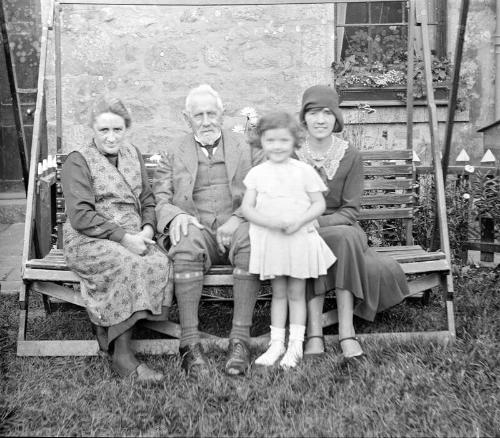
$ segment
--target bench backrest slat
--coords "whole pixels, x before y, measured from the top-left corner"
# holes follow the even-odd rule
[[[390,205],[413,204],[414,200],[414,194],[395,194],[387,193],[385,194],[377,194],[373,195],[369,194],[363,196],[363,206],[380,205]]]
[[[371,176],[411,176],[413,171],[413,166],[409,165],[395,165],[390,164],[382,166],[378,166],[364,165],[364,177]]]
[[[411,244],[411,221],[413,217],[413,206],[416,198],[414,193],[415,181],[415,171],[412,160],[413,155],[411,150],[397,150],[387,151],[362,151],[364,175],[364,190],[361,204],[360,220],[380,220],[403,219],[403,225],[406,230],[407,244]],[[62,226],[66,219],[64,198],[61,183],[61,169],[68,155],[60,153],[57,158],[56,187],[56,220],[58,228],[58,248],[62,248]],[[151,183],[157,164],[152,158],[154,154],[142,154],[148,173],[148,177]]]

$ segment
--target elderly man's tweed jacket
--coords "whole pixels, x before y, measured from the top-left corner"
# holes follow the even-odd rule
[[[185,213],[198,217],[197,208],[193,199],[193,192],[198,170],[198,162],[197,147],[193,135],[189,134],[168,145],[161,154],[161,158],[153,180],[153,188],[156,199],[156,212],[158,223],[158,231],[162,233],[174,217],[181,213]],[[242,216],[239,211],[245,189],[243,181],[250,168],[263,161],[263,153],[261,149],[251,148],[242,136],[223,129],[222,138],[227,175],[234,214]]]

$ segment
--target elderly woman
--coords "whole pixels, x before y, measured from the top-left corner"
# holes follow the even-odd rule
[[[154,196],[148,182],[145,166],[140,152],[126,140],[132,117],[119,99],[101,98],[93,106],[91,114],[92,141],[80,149],[69,154],[62,170],[62,182],[66,205],[67,220],[64,226],[64,251],[67,264],[80,278],[82,287],[81,291],[91,321],[95,326],[100,349],[111,354],[111,367],[122,377],[132,376],[139,381],[148,382],[162,380],[163,374],[153,370],[136,358],[131,347],[131,338],[134,325],[141,319],[156,320],[166,320],[172,294],[171,286],[168,282],[170,266],[168,258],[155,244],[153,238],[156,225]]]
[[[307,341],[305,345],[304,355],[315,355],[324,352],[321,317],[326,291],[335,289],[339,322],[339,340],[344,358],[362,357],[363,351],[355,335],[353,324],[353,314],[367,320],[372,321],[377,313],[402,301],[409,293],[406,278],[400,266],[392,258],[378,254],[367,245],[367,237],[356,220],[359,214],[363,180],[363,169],[360,153],[346,141],[333,134],[343,130],[343,122],[338,96],[333,88],[318,85],[310,88],[304,92],[300,114],[300,118],[307,131],[306,142],[297,153],[299,159],[313,166],[322,178],[329,190],[325,194],[327,210],[318,220],[320,234],[339,259],[330,269],[326,276],[315,281],[314,290],[309,289],[308,312]]]

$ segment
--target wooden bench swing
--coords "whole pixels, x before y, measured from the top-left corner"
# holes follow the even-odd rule
[[[18,356],[65,356],[98,355],[97,340],[27,340],[28,304],[30,293],[36,292],[42,295],[46,309],[50,308],[50,297],[83,307],[84,303],[75,285],[79,284],[79,278],[66,267],[63,256],[62,226],[65,220],[64,201],[60,183],[60,169],[66,156],[62,153],[61,129],[60,8],[66,3],[97,3],[96,0],[61,0],[54,8],[48,26],[43,27],[37,97],[32,144],[22,265],[23,284],[19,297],[20,314],[17,352]],[[379,221],[398,219],[402,222],[405,245],[375,248],[377,252],[386,254],[396,259],[408,276],[411,294],[417,295],[436,287],[441,287],[447,315],[447,329],[438,331],[391,333],[360,335],[380,338],[413,339],[424,339],[447,343],[455,339],[453,303],[453,284],[450,269],[450,257],[444,197],[443,177],[440,165],[434,167],[442,251],[428,252],[413,242],[412,227],[414,201],[415,169],[412,161],[413,153],[411,147],[405,150],[389,151],[362,151],[365,172],[361,219]],[[47,175],[37,176],[37,163],[47,157],[46,100],[46,75],[48,34],[55,27],[57,151],[57,172]],[[160,324],[144,322],[145,326],[167,335],[169,339],[134,340],[134,348],[139,352],[151,354],[177,353],[180,324],[169,322]],[[204,283],[206,287],[232,285],[232,275],[228,266],[214,266],[205,276]],[[434,163],[439,163],[439,151],[437,147],[437,126],[436,109],[430,82],[427,92]],[[430,50],[428,46],[427,21],[424,13],[421,25],[423,36],[426,77],[430,77]],[[411,89],[412,82],[409,78],[408,109],[408,142],[411,146],[413,101]],[[410,1],[409,42],[413,39],[415,4]],[[227,339],[203,333],[204,341],[213,342],[225,347]],[[335,310],[323,314],[323,326],[337,323]],[[150,177],[156,165],[149,155],[144,155]],[[57,231],[57,248],[52,248],[50,236],[55,224]],[[268,341],[266,336],[251,339],[254,344],[263,344]],[[295,2],[276,1],[265,2],[261,4],[283,4]],[[173,1],[155,1],[155,4],[172,5]],[[335,3],[324,1],[301,1],[301,3]],[[122,0],[118,4],[137,4],[137,2]],[[242,4],[228,1],[223,4]],[[204,298],[214,299],[213,294]],[[205,3],[222,4],[218,1]],[[409,56],[413,58],[413,47]],[[53,16],[54,26],[50,24]]]

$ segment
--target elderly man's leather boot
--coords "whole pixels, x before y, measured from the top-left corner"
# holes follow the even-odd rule
[[[229,340],[228,357],[225,367],[226,374],[233,375],[238,375],[245,374],[250,367],[250,352],[247,343],[240,339],[234,338]]]
[[[203,351],[202,347],[200,343],[193,343],[179,348],[179,352],[181,357],[181,367],[186,373],[187,377],[197,377],[208,374],[209,369],[207,359]]]

